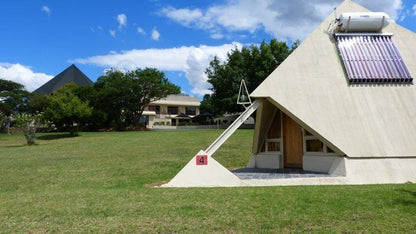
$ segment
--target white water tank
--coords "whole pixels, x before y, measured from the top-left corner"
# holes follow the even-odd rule
[[[386,13],[382,12],[350,12],[348,13],[342,13],[339,18],[337,25],[338,31],[359,32],[377,32],[389,24],[390,18]]]

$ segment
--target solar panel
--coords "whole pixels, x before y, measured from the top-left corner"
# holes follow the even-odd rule
[[[369,33],[336,33],[335,35],[338,49],[350,84],[375,83],[400,83],[409,84],[413,82],[413,80],[403,60],[397,47],[392,39],[393,34]]]

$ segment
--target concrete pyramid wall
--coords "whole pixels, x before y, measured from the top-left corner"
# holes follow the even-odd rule
[[[188,163],[169,183],[162,185],[162,187],[227,187],[242,186],[243,182],[236,176],[210,156],[206,152],[201,149]],[[207,160],[205,165],[197,165],[197,157],[201,155],[206,155]]]

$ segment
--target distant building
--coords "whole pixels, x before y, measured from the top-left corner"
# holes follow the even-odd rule
[[[147,128],[152,128],[154,124],[163,125],[177,125],[181,122],[188,122],[194,117],[200,113],[199,106],[200,108],[200,102],[199,98],[185,95],[169,95],[165,98],[152,102],[148,105],[143,113],[143,122],[146,122]]]
[[[77,85],[78,86],[91,86],[93,83],[88,77],[73,64],[66,69],[37,89],[32,93],[47,94],[49,94],[57,90],[63,86],[69,83],[73,83]]]

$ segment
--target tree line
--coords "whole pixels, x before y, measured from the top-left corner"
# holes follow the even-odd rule
[[[11,81],[0,79],[0,131],[15,120],[15,124],[31,129],[41,122],[45,125],[52,126],[59,131],[67,131],[75,135],[80,127],[90,130],[95,130],[101,128],[113,128],[117,130],[140,127],[140,119],[145,108],[151,101],[163,98],[170,94],[179,94],[181,88],[169,82],[164,73],[153,68],[146,68],[127,72],[123,72],[115,70],[110,70],[96,80],[93,86],[87,86],[79,87],[73,84],[68,84],[49,95],[34,94],[26,91],[23,85]],[[243,107],[236,104],[239,86],[242,79],[246,81],[249,94],[298,47],[300,41],[296,41],[289,47],[287,43],[272,39],[269,43],[263,42],[259,45],[244,46],[240,49],[236,48],[227,54],[227,59],[222,62],[215,56],[205,72],[208,77],[208,81],[212,86],[212,94],[208,94],[203,97],[200,109],[202,113],[207,112],[219,116],[225,113],[234,113],[243,111]]]
[[[92,130],[100,128],[114,128],[118,130],[140,126],[140,119],[145,108],[151,101],[163,98],[170,94],[180,94],[180,88],[169,81],[163,72],[153,68],[146,68],[127,72],[111,70],[97,79],[93,86],[83,86],[79,87],[72,83],[65,85],[51,94],[45,95],[31,93],[25,90],[23,85],[8,80],[0,79],[0,117],[1,123],[0,128],[4,129],[8,124],[35,125],[39,122],[52,127],[59,131],[67,131],[74,136],[80,127]]]
[[[289,54],[297,48],[300,43],[297,39],[290,48],[286,42],[279,41],[272,39],[269,43],[263,42],[259,45],[252,45],[248,47],[245,46],[240,49],[236,48],[227,54],[227,60],[222,62],[216,57],[211,61],[209,66],[205,72],[208,78],[208,82],[212,85],[212,94],[205,95],[201,103],[201,112],[209,112],[219,116],[225,113],[234,113],[243,111],[243,107],[236,104],[240,82],[244,79],[247,86],[248,92],[251,93],[255,88],[259,86],[261,82],[283,62]]]

